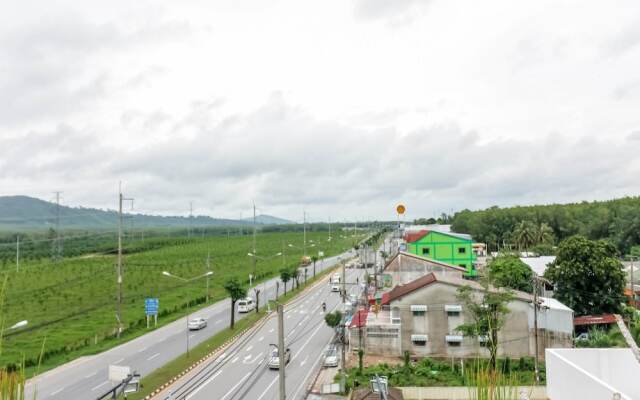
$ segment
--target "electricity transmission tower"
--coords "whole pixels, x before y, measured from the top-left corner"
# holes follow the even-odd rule
[[[52,259],[55,261],[60,261],[62,258],[62,240],[60,228],[60,196],[62,192],[57,191],[53,193],[56,195],[56,206],[55,227],[56,225],[55,232],[55,239],[52,245]]]

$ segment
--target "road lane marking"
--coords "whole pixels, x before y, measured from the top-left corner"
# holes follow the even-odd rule
[[[248,372],[244,377],[239,380],[237,384],[232,387],[220,400],[224,400],[228,396],[235,391],[235,390],[251,373],[252,372]]]
[[[222,373],[222,370],[219,370],[210,378],[203,384],[201,385],[190,394],[187,397],[186,395],[186,400],[187,400],[194,396],[203,388],[207,385],[220,374]]]
[[[291,330],[289,334],[289,335],[293,335],[293,332],[294,334],[296,329],[295,328]]]
[[[215,323],[216,324],[222,323],[224,321],[220,319],[221,320],[216,320]]]
[[[226,357],[226,353],[224,353],[220,356],[219,356],[218,360],[222,360]]]
[[[151,361],[152,360],[160,355],[160,353],[157,353],[151,356],[151,357],[147,359],[147,361]]]
[[[300,363],[300,366],[304,366],[306,363],[309,357],[308,353],[304,360]]]
[[[61,388],[51,393],[50,392],[50,396],[54,396],[64,390],[64,387]]]
[[[91,390],[94,391],[105,385],[109,383],[109,381],[106,381],[92,388]]]
[[[274,384],[279,378],[277,377],[275,378],[274,378],[272,382],[267,387],[265,390],[257,400],[262,400],[262,399],[267,393]]]
[[[269,330],[269,333],[273,333],[275,329],[273,328]]]
[[[249,359],[253,356],[252,355],[248,355],[244,357],[244,361],[248,360]]]
[[[236,356],[231,362],[232,363],[234,363],[238,361],[239,357]]]
[[[147,351],[147,347],[145,347],[143,348],[139,350],[138,349],[138,353],[141,353],[145,351],[146,349]]]
[[[189,339],[193,339],[191,338],[195,337],[195,334],[193,334],[189,336]]]
[[[114,361],[114,365],[115,363],[116,365],[121,362],[124,361],[124,358],[122,358],[116,361]]]
[[[290,319],[291,317],[291,316],[289,313],[286,318],[286,319]]]
[[[253,347],[254,346],[250,346],[246,348],[246,350],[247,352],[251,350]]]
[[[257,340],[260,342],[264,340],[264,336],[262,336]]]
[[[96,375],[97,374],[97,370],[96,372],[94,372],[90,374],[85,376],[85,378],[90,378]]]

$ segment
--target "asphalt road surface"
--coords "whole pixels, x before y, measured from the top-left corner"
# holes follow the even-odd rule
[[[278,369],[270,370],[267,364],[273,344],[277,343],[277,316],[274,312],[260,328],[244,335],[220,355],[204,364],[196,372],[178,381],[159,398],[169,400],[237,400],[241,399],[262,400],[278,399],[279,378]],[[291,359],[285,370],[287,399],[294,400],[303,399],[308,395],[306,391],[312,377],[323,360],[323,356],[336,331],[326,325],[321,305],[323,301],[327,303],[327,313],[342,306],[339,293],[330,291],[330,286],[327,281],[318,283],[300,296],[284,309],[285,346],[291,350]],[[363,288],[355,282],[361,282],[365,269],[355,269],[346,271],[346,288],[349,294],[359,294]]]
[[[144,376],[186,352],[187,334],[189,335],[189,344],[193,347],[229,326],[230,314],[230,301],[225,299],[191,314],[191,317],[204,317],[208,323],[207,327],[199,331],[186,332],[187,317],[183,318],[126,343],[94,356],[83,357],[47,372],[27,382],[25,398],[32,399],[35,391],[38,400],[85,400],[95,399],[113,386],[108,379],[108,371],[109,365],[127,366]],[[275,283],[278,279],[274,278],[257,286],[261,289],[261,305],[265,304],[265,298],[273,299],[275,295]],[[338,255],[316,262],[316,272],[331,267],[338,262]],[[350,257],[356,253],[351,251],[340,255]],[[237,318],[241,318],[246,314],[237,314]],[[248,294],[253,294],[253,290],[249,290]]]

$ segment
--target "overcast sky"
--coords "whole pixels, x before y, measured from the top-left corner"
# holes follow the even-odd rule
[[[304,208],[312,220],[393,219],[395,204],[405,203],[409,219],[465,208],[602,199],[640,194],[640,1],[570,1],[342,0],[305,1],[297,0],[66,1],[48,2],[24,0],[5,6],[0,14],[0,195],[25,194],[51,200],[53,191],[63,191],[63,204],[115,209],[119,181],[139,212],[186,215],[193,200],[195,213],[223,217],[247,217],[254,199],[260,212],[300,221]]]

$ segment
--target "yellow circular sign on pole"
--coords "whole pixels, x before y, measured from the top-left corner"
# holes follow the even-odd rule
[[[405,206],[401,204],[399,205],[398,205],[396,209],[398,214],[404,214],[406,210]]]

